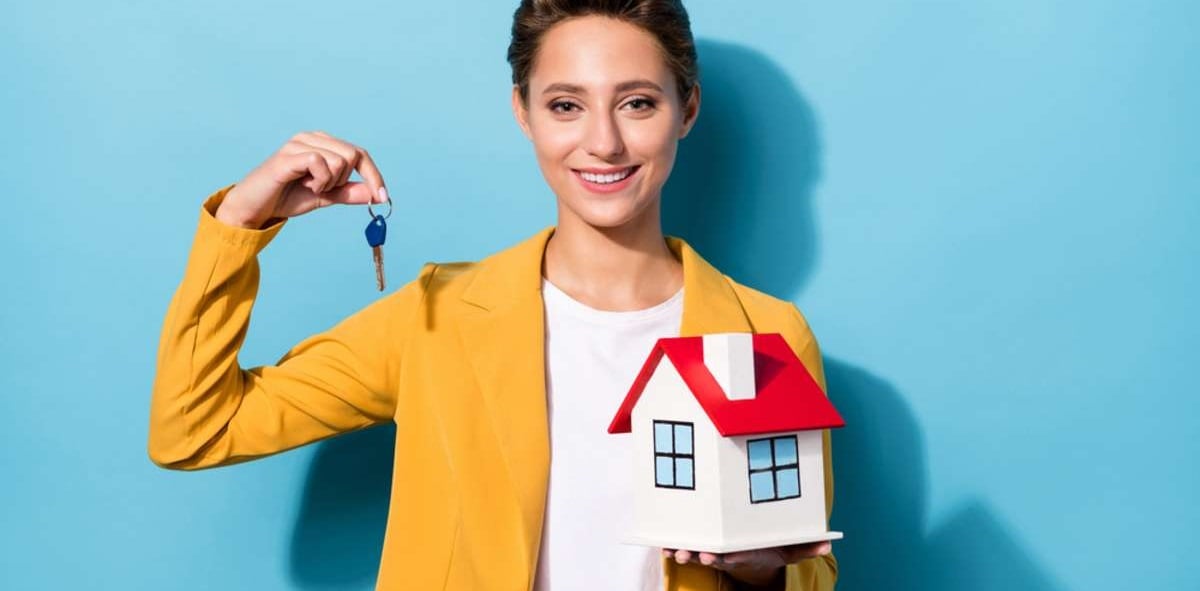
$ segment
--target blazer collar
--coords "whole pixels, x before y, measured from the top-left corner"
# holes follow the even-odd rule
[[[678,237],[666,235],[665,239],[669,248],[683,264],[684,282],[684,305],[680,336],[692,336],[708,332],[727,332],[750,331],[750,325],[739,299],[724,274],[710,264],[684,240]],[[546,246],[556,227],[552,225],[545,227],[532,236],[515,245],[494,254],[480,262],[478,271],[461,295],[463,300],[488,310],[503,309],[533,297],[541,298],[542,262]]]
[[[510,496],[514,511],[495,517],[506,521],[513,538],[490,545],[489,561],[496,572],[506,572],[518,580],[531,581],[536,568],[537,545],[542,531],[550,459],[545,382],[545,318],[541,291],[542,263],[546,245],[556,226],[547,226],[527,239],[480,261],[472,278],[460,298],[482,310],[477,314],[458,314],[456,324],[482,396],[486,412],[500,444],[511,487],[486,493]],[[679,237],[665,236],[668,247],[683,264],[684,290],[680,336],[693,336],[714,332],[752,332],[752,327],[729,280]],[[613,393],[614,413],[623,393]],[[510,556],[502,548],[520,549]]]

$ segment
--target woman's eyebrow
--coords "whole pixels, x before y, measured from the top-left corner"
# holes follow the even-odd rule
[[[619,83],[615,87],[615,92],[622,92],[639,88],[644,88],[662,92],[662,88],[657,84],[652,81],[645,79],[636,79]],[[563,82],[557,82],[549,85],[543,90],[543,94],[554,92],[564,92],[578,94],[587,94],[586,89],[579,85]]]

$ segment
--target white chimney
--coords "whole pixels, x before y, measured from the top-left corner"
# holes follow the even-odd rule
[[[756,393],[752,333],[717,333],[703,335],[703,361],[722,389],[729,400],[746,400],[753,399]]]

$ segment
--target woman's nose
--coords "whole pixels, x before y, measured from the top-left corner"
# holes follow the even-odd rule
[[[608,114],[602,114],[591,118],[587,128],[586,136],[584,140],[584,148],[591,154],[599,158],[607,160],[621,154],[624,150],[620,129],[612,115]]]

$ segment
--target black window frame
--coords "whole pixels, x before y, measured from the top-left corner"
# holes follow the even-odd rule
[[[657,488],[662,488],[688,490],[695,490],[696,476],[695,445],[695,428],[692,422],[661,420],[652,420],[651,441],[654,452],[653,467],[654,483]],[[679,486],[676,467],[678,459],[690,459],[692,464],[691,486]],[[670,425],[671,439],[671,452],[658,452],[657,428],[659,424]],[[676,425],[684,425],[689,427],[689,448],[692,453],[679,453],[675,439],[676,435]],[[671,458],[671,485],[660,484],[658,480],[658,459],[661,457]]]
[[[748,473],[748,490],[750,502],[754,504],[792,499],[802,497],[802,486],[798,461],[799,457],[798,438],[795,434],[789,435],[750,439],[746,440],[746,454]],[[752,443],[767,441],[771,455],[771,464],[765,468],[752,468],[750,448]],[[755,499],[753,491],[753,474],[764,472],[771,473],[772,490],[773,494],[772,498]],[[778,475],[779,470],[796,469],[796,495],[779,496]],[[796,452],[796,461],[788,464],[778,464],[775,452],[775,444],[776,440],[791,440]]]

